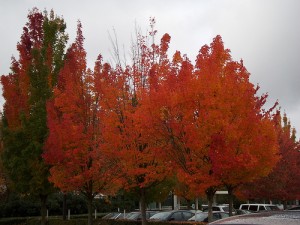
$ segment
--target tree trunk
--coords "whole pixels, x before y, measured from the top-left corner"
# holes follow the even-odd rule
[[[174,194],[173,190],[171,193],[171,196],[172,200],[171,198],[172,202],[172,210],[176,209],[175,208]]]
[[[232,216],[233,214],[233,189],[235,189],[231,186],[227,186],[228,195],[229,201],[229,216]]]
[[[66,220],[67,218],[67,203],[66,202],[67,198],[67,194],[65,193],[63,193],[63,220]]]
[[[210,189],[209,187],[206,191],[206,194],[208,202],[208,222],[212,222],[212,212],[213,198],[216,191],[216,189],[212,187]]]
[[[284,202],[283,206],[285,211],[287,208],[288,203],[287,200],[282,201]]]
[[[88,210],[88,225],[92,225],[93,221],[93,215],[92,217],[93,209],[92,211],[93,205],[92,207],[93,196],[89,196],[87,200],[88,202],[87,201],[88,206],[87,204]]]
[[[199,208],[199,199],[197,197],[195,200],[195,210],[198,210]]]
[[[140,199],[141,209],[142,221],[142,225],[147,225],[146,212],[146,201],[145,196],[146,198],[146,193],[144,188],[141,188],[140,191]]]
[[[188,210],[192,210],[192,206],[191,201],[192,200],[186,199],[187,204],[187,208]]]
[[[41,206],[41,225],[46,225],[46,221],[47,209],[46,205],[47,199],[47,195],[44,195],[40,194]]]

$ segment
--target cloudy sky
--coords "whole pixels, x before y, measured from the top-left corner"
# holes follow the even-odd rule
[[[294,0],[153,0],[149,1],[141,0],[87,0],[83,1],[77,0],[0,0],[0,75],[9,73],[11,55],[18,57],[16,50],[16,44],[20,39],[22,28],[27,21],[27,13],[34,7],[49,11],[53,9],[57,15],[63,16],[67,25],[67,31],[70,37],[69,43],[74,40],[78,19],[82,22],[85,41],[85,48],[88,54],[88,62],[91,66],[100,52],[106,60],[111,60],[111,46],[108,33],[116,32],[119,44],[124,47],[125,53],[129,52],[130,45],[136,23],[145,33],[149,26],[149,17],[155,17],[159,40],[164,33],[169,33],[171,37],[170,55],[177,50],[187,54],[190,59],[194,60],[201,46],[211,43],[214,36],[221,34],[226,48],[230,49],[234,60],[243,59],[244,63],[251,75],[250,81],[261,86],[261,91],[269,93],[268,105],[272,105],[278,98],[282,111],[286,112],[293,126],[298,130],[298,139],[300,135],[300,19],[300,0]],[[0,110],[2,107],[3,99],[0,99]]]

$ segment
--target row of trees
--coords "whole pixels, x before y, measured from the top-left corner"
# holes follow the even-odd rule
[[[154,41],[156,33],[154,29],[155,21],[150,19],[151,30],[147,36],[138,33],[136,42],[132,47],[131,64],[121,65],[118,52],[116,50],[116,66],[103,62],[101,54],[97,59],[93,69],[87,67],[81,23],[78,22],[76,41],[65,51],[67,37],[65,30],[66,26],[62,18],[55,16],[53,12],[43,14],[35,9],[28,14],[28,21],[18,44],[19,60],[13,58],[10,74],[1,78],[5,102],[3,112],[3,163],[10,176],[11,182],[19,192],[39,194],[44,206],[48,195],[54,190],[52,184],[64,192],[79,191],[85,195],[88,201],[89,217],[89,224],[92,224],[92,200],[97,193],[112,194],[121,189],[134,191],[139,196],[143,215],[143,224],[147,223],[145,215],[146,204],[156,192],[166,192],[175,188],[178,193],[184,193],[183,188],[188,192],[189,198],[206,195],[211,208],[213,195],[218,188],[226,187],[231,197],[235,191],[244,196],[280,198],[286,200],[291,198],[300,197],[298,189],[288,192],[282,197],[283,186],[272,196],[264,193],[263,184],[275,181],[279,174],[283,178],[279,182],[296,182],[288,185],[299,185],[297,179],[289,179],[299,175],[299,144],[296,140],[295,133],[284,115],[283,124],[280,113],[276,108],[277,103],[269,110],[263,110],[268,95],[259,96],[257,92],[259,88],[254,86],[249,80],[250,75],[241,61],[233,61],[229,50],[224,48],[223,42],[220,36],[216,36],[210,45],[205,45],[201,48],[194,64],[177,50],[171,58],[167,52],[171,37],[165,33],[157,46]],[[247,188],[255,179],[259,179],[261,190],[253,183],[255,192],[246,192]],[[41,212],[45,216],[45,206]]]

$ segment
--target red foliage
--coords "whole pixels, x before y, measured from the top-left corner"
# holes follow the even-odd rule
[[[235,186],[260,176],[267,175],[278,160],[276,134],[268,113],[263,113],[262,108],[266,95],[261,98],[256,97],[257,90],[249,81],[249,74],[242,63],[232,61],[229,50],[224,49],[221,37],[217,36],[211,45],[202,47],[197,58],[195,68],[186,56],[182,57],[178,51],[174,54],[172,62],[167,61],[154,67],[156,72],[151,71],[150,75],[155,74],[160,82],[158,87],[150,93],[151,105],[151,110],[157,120],[153,123],[159,127],[156,132],[161,134],[167,144],[169,156],[176,168],[179,181],[184,182],[190,186],[191,191],[197,196],[211,187],[227,184]]]
[[[300,183],[299,184],[300,158],[300,146],[299,141],[295,141],[295,130],[290,128],[291,126],[287,119],[286,115],[281,119],[279,111],[277,115],[274,119],[277,129],[280,153],[281,158],[277,164],[269,175],[244,186],[241,190],[242,197],[250,199],[262,199],[279,200],[284,201],[298,199],[300,195],[299,189]]]
[[[79,22],[76,42],[68,49],[65,65],[60,73],[58,87],[54,89],[54,96],[53,100],[49,102],[47,107],[48,117],[49,136],[46,143],[46,152],[44,155],[45,160],[52,165],[50,170],[51,174],[50,180],[63,191],[68,191],[79,190],[85,193],[89,198],[97,193],[110,193],[114,191],[112,183],[112,179],[116,179],[115,173],[117,168],[115,164],[116,160],[112,158],[113,153],[107,151],[103,146],[103,134],[101,99],[102,91],[97,89],[96,78],[107,72],[102,68],[101,61],[97,61],[98,73],[96,77],[91,71],[86,69],[86,54],[83,45],[83,38],[81,30],[81,25]]]

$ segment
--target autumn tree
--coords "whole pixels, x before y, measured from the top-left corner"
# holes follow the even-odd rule
[[[270,112],[263,112],[262,107],[266,100],[266,96],[256,97],[257,90],[249,81],[249,75],[242,63],[232,61],[229,50],[224,48],[221,37],[217,36],[213,41],[210,46],[206,45],[202,47],[197,58],[195,67],[186,56],[181,56],[180,51],[174,54],[173,59],[164,70],[157,69],[156,73],[160,75],[158,79],[160,82],[157,93],[151,95],[156,106],[150,109],[160,121],[155,121],[159,128],[157,133],[162,133],[168,145],[167,151],[176,168],[179,181],[188,185],[195,196],[205,193],[211,206],[214,193],[222,185],[232,188],[241,183],[268,174],[278,159],[277,155],[277,143],[275,130],[270,118]],[[267,166],[261,163],[267,161]]]
[[[220,183],[213,175],[211,171],[211,164],[209,160],[208,151],[210,142],[209,135],[209,124],[200,122],[207,120],[201,116],[206,116],[205,109],[202,104],[201,95],[196,92],[202,92],[196,87],[197,81],[196,76],[194,76],[194,67],[186,56],[181,56],[180,52],[176,52],[173,57],[170,68],[165,75],[165,79],[157,95],[153,100],[159,107],[158,115],[161,132],[167,142],[167,151],[169,159],[171,160],[176,171],[178,182],[184,186],[187,185],[191,195],[195,198],[206,194],[211,205],[213,195]]]
[[[3,138],[4,150],[3,155],[4,165],[8,171],[14,187],[17,191],[26,194],[38,195],[42,203],[42,223],[45,223],[46,209],[46,201],[48,194],[53,191],[53,186],[48,182],[49,168],[44,162],[41,156],[43,150],[44,142],[48,132],[46,121],[46,101],[52,96],[52,88],[56,84],[58,73],[63,64],[64,50],[67,40],[67,36],[65,33],[66,26],[62,18],[55,16],[52,10],[49,16],[46,12],[43,14],[34,8],[28,15],[28,21],[23,30],[20,42],[16,45],[19,53],[19,59],[12,58],[11,71],[9,75],[1,77],[1,82],[3,86],[3,96],[5,100],[3,108]]]
[[[80,192],[86,197],[88,204],[88,225],[92,224],[92,202],[96,194],[105,194],[114,192],[114,185],[113,181],[116,177],[118,167],[113,152],[105,151],[103,139],[103,125],[102,120],[105,113],[102,109],[102,95],[99,83],[110,70],[109,65],[102,65],[100,56],[97,60],[94,73],[86,67],[86,53],[83,46],[83,38],[81,24],[79,21],[77,31],[77,36],[75,41],[67,51],[64,66],[60,71],[57,87],[54,88],[54,95],[48,102],[47,106],[49,135],[47,139],[45,147],[46,151],[44,155],[45,161],[52,166],[50,170],[50,181],[52,182],[63,191],[76,191]]]
[[[296,140],[296,132],[294,128],[292,128],[290,123],[286,115],[281,116],[279,110],[274,118],[274,121],[278,136],[279,147],[279,151],[281,158],[277,164],[269,175],[259,179],[254,180],[252,183],[248,183],[244,185],[241,189],[242,197],[250,199],[278,200],[283,202],[286,209],[287,201],[291,201],[299,198],[299,164],[300,148],[299,141]]]
[[[253,180],[258,177],[265,176],[269,173],[276,164],[278,160],[278,147],[275,129],[271,119],[271,109],[266,112],[263,108],[266,101],[267,95],[257,96],[258,88],[255,88],[253,84],[249,82],[249,74],[243,64],[243,62],[236,62],[231,59],[229,50],[224,48],[221,37],[217,36],[210,45],[202,47],[196,61],[196,74],[199,78],[199,91],[205,97],[201,100],[203,111],[208,115],[205,119],[204,124],[208,123],[208,130],[210,141],[208,154],[212,167],[212,172],[217,179],[227,188],[230,196],[237,187],[243,183]],[[232,211],[232,197],[229,204]],[[200,90],[205,90],[204,93]]]
[[[142,215],[142,224],[146,224],[146,200],[150,198],[148,195],[156,187],[166,180],[172,166],[165,160],[163,148],[164,144],[162,139],[153,128],[153,119],[151,114],[148,109],[156,106],[149,101],[150,92],[157,86],[159,81],[156,77],[152,77],[152,69],[157,64],[162,63],[164,51],[161,47],[168,44],[169,36],[165,35],[161,41],[161,46],[158,46],[153,43],[150,47],[147,43],[147,35],[146,37],[139,34],[137,38],[137,42],[132,55],[133,59],[132,64],[122,68],[117,64],[114,78],[108,79],[109,83],[107,86],[113,88],[114,97],[108,94],[106,110],[108,115],[105,127],[108,135],[106,138],[119,161],[121,172],[123,187],[127,190],[134,191],[139,197]],[[155,30],[151,28],[150,39],[156,34]],[[151,20],[152,26],[155,21]]]

